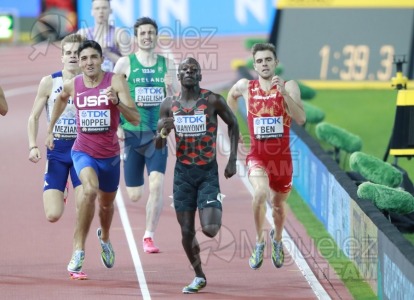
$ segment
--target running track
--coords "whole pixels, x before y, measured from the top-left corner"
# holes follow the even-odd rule
[[[163,253],[149,255],[142,252],[141,241],[145,223],[145,200],[132,204],[127,198],[122,177],[111,233],[111,240],[116,252],[116,263],[114,269],[105,269],[100,262],[99,247],[95,232],[98,225],[97,214],[94,219],[86,245],[86,257],[83,270],[89,275],[89,280],[83,281],[70,280],[66,271],[66,266],[71,255],[75,209],[72,189],[64,215],[58,223],[50,224],[45,220],[42,202],[42,191],[45,150],[41,151],[44,158],[36,165],[28,161],[27,122],[40,78],[61,68],[59,49],[55,45],[1,47],[0,49],[0,85],[4,88],[10,111],[6,117],[0,117],[0,152],[1,156],[0,175],[1,208],[0,213],[0,299],[187,299],[194,296],[181,294],[181,289],[193,279],[193,272],[190,268],[181,245],[179,229],[171,203],[174,147],[170,147],[164,194],[165,204],[156,235],[156,242]],[[240,150],[239,174],[228,180],[223,176],[227,150],[225,134],[220,134],[219,160],[222,193],[226,195],[223,204],[223,227],[218,237],[213,240],[206,239],[199,231],[197,235],[202,249],[202,258],[208,282],[207,287],[196,298],[202,299],[352,299],[349,294],[327,265],[320,257],[302,227],[289,212],[284,243],[292,253],[286,255],[285,266],[281,269],[275,269],[271,263],[269,246],[265,254],[265,260],[261,269],[255,272],[248,267],[248,259],[254,240],[254,225],[251,210],[251,197],[243,166],[244,150]],[[243,49],[243,37],[231,38],[216,38],[211,41],[217,47],[203,53],[217,52],[216,63],[209,63],[210,69],[203,72],[202,87],[216,89],[235,80],[235,74],[230,68],[231,58],[246,58],[250,54]],[[42,146],[45,139],[45,115],[42,114],[37,145]],[[179,45],[172,53],[179,57],[201,53],[179,49]],[[292,240],[296,241],[305,258],[294,248]],[[300,268],[292,259],[299,260]]]

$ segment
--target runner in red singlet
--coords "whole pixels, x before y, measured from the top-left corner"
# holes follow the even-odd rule
[[[258,269],[262,266],[265,241],[263,229],[266,209],[266,200],[270,194],[271,199],[273,219],[274,223],[270,232],[270,236],[272,243],[272,261],[275,267],[279,268],[283,266],[284,258],[282,239],[282,234],[285,218],[285,203],[290,193],[292,181],[292,162],[289,144],[290,140],[289,136],[291,119],[295,120],[300,125],[304,124],[306,118],[301,99],[300,91],[296,82],[291,80],[286,82],[280,77],[274,75],[278,61],[274,45],[267,43],[260,43],[253,46],[252,51],[254,62],[254,67],[259,77],[257,80],[240,79],[229,91],[227,102],[234,112],[238,109],[237,101],[241,96],[246,100],[247,112],[247,119],[250,136],[251,148],[247,158],[249,180],[254,189],[253,204],[253,211],[256,229],[256,245],[249,260],[249,264],[252,269]]]

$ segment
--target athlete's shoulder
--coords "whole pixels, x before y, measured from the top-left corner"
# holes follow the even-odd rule
[[[243,91],[247,90],[247,89],[249,85],[251,80],[250,80],[246,78],[242,78],[238,80],[235,85],[235,88],[239,90],[239,91]]]
[[[50,75],[43,76],[40,81],[39,86],[39,88],[47,88],[51,89],[53,85],[53,79],[52,74],[48,74]]]
[[[217,103],[225,102],[225,100],[223,96],[219,94],[209,90],[203,89],[202,90],[203,98],[207,98],[209,104],[213,105],[213,106]]]
[[[123,56],[119,58],[114,67],[114,73],[126,75],[130,66],[130,59],[129,55],[127,56]]]

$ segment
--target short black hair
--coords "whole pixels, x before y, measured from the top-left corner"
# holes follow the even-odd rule
[[[158,26],[155,20],[154,20],[149,17],[141,17],[137,19],[134,25],[134,35],[137,36],[137,30],[139,26],[149,24],[155,27],[156,35],[158,35]]]
[[[82,51],[87,48],[92,48],[96,50],[97,50],[101,57],[103,56],[102,49],[100,45],[100,44],[93,40],[86,40],[82,42],[81,42],[78,48],[78,58],[80,55],[81,51]]]
[[[201,71],[201,67],[199,63],[195,58],[191,57],[188,57],[184,59],[180,62],[179,67],[180,69],[181,65],[182,65],[186,63],[191,63],[197,65],[197,67],[200,73]]]

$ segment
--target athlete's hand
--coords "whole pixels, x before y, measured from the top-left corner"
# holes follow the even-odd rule
[[[226,179],[231,178],[237,172],[236,161],[235,159],[229,159],[225,170],[224,175]]]
[[[54,142],[53,133],[51,133],[47,135],[45,143],[46,147],[50,150],[53,150],[54,148]]]
[[[274,75],[271,81],[271,85],[276,87],[277,90],[284,96],[288,95],[288,94],[285,88],[285,83],[284,79],[276,75],[275,77]]]
[[[166,133],[168,135],[174,127],[174,118],[172,117],[162,118],[162,128],[164,129],[164,133]]]
[[[106,91],[106,94],[109,100],[115,105],[119,104],[120,99],[118,97],[117,92],[111,87],[113,86],[109,87],[108,87]]]
[[[38,147],[35,147],[30,150],[29,156],[29,160],[34,163],[36,163],[41,159],[41,155],[39,150]]]

